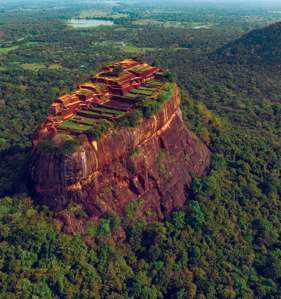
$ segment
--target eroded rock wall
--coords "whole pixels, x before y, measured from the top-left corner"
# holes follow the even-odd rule
[[[90,217],[97,218],[112,209],[122,216],[125,207],[129,202],[138,199],[143,201],[139,212],[140,216],[162,219],[165,213],[171,212],[174,208],[182,206],[186,198],[186,194],[192,180],[192,176],[200,176],[205,174],[209,166],[210,160],[210,153],[205,144],[185,127],[181,118],[179,89],[175,88],[173,97],[164,104],[160,112],[150,119],[144,119],[137,128],[121,128],[107,133],[98,141],[84,142],[76,152],[71,155],[46,154],[35,147],[33,151],[32,162],[32,179],[37,200],[57,211],[63,209],[71,202],[81,203]]]

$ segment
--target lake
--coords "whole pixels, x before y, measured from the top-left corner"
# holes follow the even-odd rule
[[[211,25],[200,25],[192,27],[192,29],[210,29],[211,27]]]
[[[102,26],[110,26],[114,25],[114,22],[112,21],[100,19],[71,19],[69,20],[68,20],[67,24],[75,28],[84,28]]]

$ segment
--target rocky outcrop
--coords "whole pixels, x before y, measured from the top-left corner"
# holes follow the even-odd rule
[[[37,145],[33,150],[32,161],[32,179],[36,198],[39,202],[47,205],[54,210],[58,211],[64,209],[71,201],[81,204],[90,218],[98,218],[107,212],[112,210],[122,215],[128,203],[139,199],[141,203],[138,213],[140,217],[159,219],[176,208],[182,206],[186,198],[193,176],[200,176],[205,174],[209,166],[210,160],[210,153],[205,144],[185,127],[181,117],[179,88],[175,88],[174,93],[170,100],[165,103],[157,114],[150,118],[144,118],[137,128],[124,127],[108,131],[102,138],[96,141],[84,140],[83,144],[73,153],[69,155],[43,152]]]

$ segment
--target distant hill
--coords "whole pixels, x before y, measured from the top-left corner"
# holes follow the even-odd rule
[[[210,56],[211,59],[218,60],[222,60],[229,63],[235,63],[258,64],[266,66],[267,65],[281,64],[281,22],[278,22],[266,27],[258,29],[251,31],[240,38],[232,42],[217,50],[212,54]]]

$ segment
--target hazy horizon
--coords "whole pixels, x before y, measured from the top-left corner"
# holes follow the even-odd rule
[[[227,5],[231,4],[233,5],[237,4],[245,6],[261,6],[259,5],[266,6],[270,6],[274,5],[281,6],[281,1],[279,0],[249,0],[245,2],[245,0],[122,0],[116,2],[125,2],[130,3],[134,2],[145,3],[155,3],[153,4],[159,3],[159,5],[168,4],[202,4],[223,5]],[[100,0],[102,1],[97,1],[100,2],[109,2],[105,0]]]
[[[248,0],[246,3],[245,0],[91,0],[93,1],[87,0],[82,0],[78,1],[74,0],[61,0],[57,1],[51,0],[3,0],[0,2],[9,4],[10,3],[17,3],[15,2],[22,3],[36,3],[36,2],[40,3],[45,2],[45,3],[52,2],[61,3],[65,2],[84,3],[92,4],[97,3],[107,3],[111,2],[130,3],[143,3],[160,4],[158,5],[165,4],[213,4],[217,5],[230,4],[238,4],[247,6],[250,5],[257,6],[261,4],[269,6],[272,5],[281,5],[280,0]]]
[[[93,7],[97,4],[98,5],[108,4],[108,5],[120,3],[122,7],[123,5],[133,6],[135,2],[139,6],[144,6],[174,9],[182,8],[183,9],[199,9],[212,10],[216,9],[237,12],[238,10],[245,11],[246,14],[255,10],[268,10],[272,12],[281,10],[281,1],[277,0],[249,0],[245,2],[245,0],[77,0],[57,0],[59,1],[51,0],[2,0],[0,3],[0,9],[34,9],[34,5],[38,9],[43,6],[46,9],[53,9],[59,6],[73,7],[79,5],[83,5],[89,7]]]

